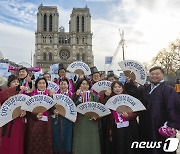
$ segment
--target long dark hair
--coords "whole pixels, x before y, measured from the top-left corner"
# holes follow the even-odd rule
[[[45,75],[49,75],[51,79],[51,74],[47,72],[46,71],[43,75],[44,78]]]
[[[59,85],[61,81],[62,83],[63,81],[67,82],[69,88],[69,82],[67,78],[63,78],[59,80]]]
[[[18,70],[18,74],[21,70],[25,70],[27,72],[27,76],[25,78],[30,74],[28,68],[24,67],[22,67]]]
[[[113,89],[115,85],[116,84],[117,84],[123,88],[123,90],[122,94],[123,94],[127,93],[125,92],[123,83],[119,81],[114,81],[111,85],[111,89],[113,96],[115,93],[114,94]]]
[[[87,81],[87,82],[89,86],[89,90],[91,88],[91,84],[89,80],[86,78],[82,79],[80,79],[77,84],[75,90],[76,91],[79,89],[83,81]]]
[[[48,87],[48,83],[46,79],[43,77],[42,78],[38,78],[35,82],[35,87],[37,90],[37,85],[39,81],[44,80],[46,83],[46,89]]]

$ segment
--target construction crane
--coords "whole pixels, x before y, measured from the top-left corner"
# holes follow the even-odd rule
[[[112,63],[109,65],[108,70],[110,70],[117,56],[118,52],[120,49],[121,46],[122,48],[123,56],[123,60],[125,60],[125,55],[124,51],[125,53],[124,48],[125,43],[124,34],[124,30],[122,30],[122,33],[119,28],[119,33],[121,38],[120,42],[119,42],[117,47],[115,51],[113,56]]]

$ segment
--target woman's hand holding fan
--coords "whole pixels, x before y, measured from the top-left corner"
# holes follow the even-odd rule
[[[56,109],[55,108],[54,113],[57,117],[59,115],[59,111]]]
[[[54,94],[53,90],[48,90],[50,98],[51,96],[52,98]]]
[[[42,119],[43,115],[43,113],[38,113],[37,116],[38,119]]]
[[[25,86],[20,86],[20,90],[23,92],[28,90],[29,89]]]
[[[21,111],[20,117],[22,117],[26,116],[26,111],[22,110]]]
[[[88,120],[95,120],[96,122],[97,118],[95,117],[93,117]]]
[[[26,82],[31,82],[32,81],[30,75],[28,73],[28,76],[26,78]]]
[[[80,95],[81,91],[81,88],[80,88],[76,91],[76,95]]]

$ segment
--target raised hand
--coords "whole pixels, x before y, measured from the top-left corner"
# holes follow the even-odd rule
[[[84,74],[79,74],[79,79],[83,79],[84,78]]]
[[[26,78],[26,81],[29,82],[31,82],[31,78],[29,74],[28,75]]]
[[[27,91],[29,89],[25,86],[20,86],[21,91]]]
[[[130,77],[126,77],[126,82],[129,83],[132,79]]]
[[[126,112],[122,112],[122,115],[126,118],[128,118],[128,113]]]
[[[76,95],[80,95],[81,91],[81,88],[76,91]]]
[[[55,116],[56,115],[60,114],[59,113],[59,112],[56,108],[54,111]]]
[[[20,113],[20,117],[24,117],[26,115],[26,111],[22,110],[21,115]]]
[[[51,98],[54,94],[55,93],[51,90],[47,90],[49,91],[49,95]]]

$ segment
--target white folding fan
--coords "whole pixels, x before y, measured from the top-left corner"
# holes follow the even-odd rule
[[[126,76],[130,77],[133,80],[142,85],[145,84],[147,77],[147,76],[144,66],[138,62],[133,60],[126,60],[122,61],[118,63],[125,75]]]
[[[55,104],[54,100],[50,97],[46,95],[34,95],[36,96],[32,96],[29,100],[27,100],[25,104],[22,105],[21,109],[27,111],[35,113],[43,113],[55,105]]]
[[[16,118],[19,117],[22,112],[21,107],[30,97],[26,95],[22,94],[18,94],[18,95],[13,96],[9,98],[9,99],[4,102],[0,109],[0,127],[4,126],[6,124]]]
[[[109,109],[104,105],[100,103],[94,102],[84,102],[86,103],[82,103],[77,106],[77,112],[82,113],[80,114],[86,115],[86,116],[91,118],[93,117],[97,118],[96,119],[110,114],[111,113]]]
[[[110,98],[105,105],[108,108],[116,111],[120,113],[125,112],[134,112],[139,111],[146,110],[145,106],[137,99],[135,97],[125,94],[119,94],[121,95],[116,95]]]
[[[111,88],[111,86],[112,82],[110,81],[105,80],[97,82],[90,88],[93,90],[94,90],[99,93],[99,92],[107,90]]]
[[[54,94],[53,97],[56,104],[55,106],[58,111],[59,111],[60,115],[61,115],[65,117],[73,122],[75,122],[77,117],[77,115],[76,106],[71,98],[65,95],[61,94]]]
[[[58,89],[59,91],[59,87],[55,82],[49,81],[48,80],[48,85],[47,89],[50,90],[51,90],[55,93],[57,93]]]
[[[85,63],[81,61],[76,61],[72,63],[67,67],[67,69],[68,71],[73,73],[77,73],[78,74],[80,72],[84,72],[85,75],[90,75],[91,73],[91,71],[88,65]]]

